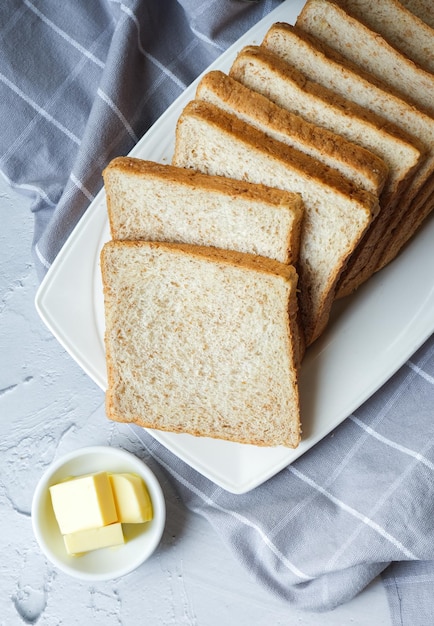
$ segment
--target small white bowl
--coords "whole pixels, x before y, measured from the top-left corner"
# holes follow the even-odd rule
[[[35,536],[41,549],[49,560],[57,567],[71,576],[88,581],[108,580],[117,578],[134,570],[150,557],[160,542],[165,525],[166,511],[164,496],[159,483],[152,471],[139,459],[129,452],[115,448],[103,446],[97,446],[77,450],[59,459],[51,465],[41,478],[34,493],[32,504],[32,523]],[[129,524],[124,527],[126,543],[120,546],[96,550],[77,557],[68,555],[52,507],[49,487],[67,478],[101,471],[116,472],[131,472],[139,475],[146,483],[153,506],[153,520],[144,524]]]

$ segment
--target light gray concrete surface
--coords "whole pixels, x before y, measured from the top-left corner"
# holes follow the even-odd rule
[[[34,298],[38,284],[31,258],[33,219],[30,209],[31,201],[12,191],[0,177],[0,411],[0,626],[35,624],[39,626],[126,626],[133,625],[162,626],[290,626],[390,626],[390,617],[382,582],[376,581],[354,600],[330,613],[318,615],[295,611],[254,582],[206,521],[186,510],[166,475],[152,464],[164,488],[167,505],[167,524],[160,546],[151,558],[136,571],[118,580],[94,584],[78,581],[55,569],[42,555],[33,535],[30,516],[32,495],[38,479],[51,462],[70,450],[89,445],[113,445],[129,450],[145,460],[149,460],[127,426],[110,422],[105,416],[103,394],[55,340],[40,320],[34,306]]]

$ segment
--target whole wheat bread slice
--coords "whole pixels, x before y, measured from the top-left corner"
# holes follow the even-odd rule
[[[434,119],[391,92],[376,78],[342,57],[339,53],[300,30],[287,24],[277,23],[270,28],[264,39],[263,45],[270,49],[288,62],[295,65],[311,80],[316,81],[390,121],[417,138],[426,147],[426,157],[414,176],[411,184],[404,192],[395,211],[378,239],[378,244],[372,250],[370,260],[365,267],[367,278],[376,270],[378,261],[384,250],[390,247],[390,240],[398,225],[412,225],[415,216],[411,214],[410,206],[418,207],[417,196],[427,181],[433,178],[434,168]],[[346,291],[345,285],[341,285],[340,290]]]
[[[325,128],[355,144],[363,147],[380,157],[389,168],[389,174],[382,193],[383,199],[392,200],[400,195],[421,163],[425,150],[422,143],[396,125],[389,122],[382,117],[318,83],[311,80],[295,66],[265,46],[245,46],[238,54],[230,69],[230,76],[252,90],[262,95],[279,106],[318,126]]]
[[[389,175],[380,198],[380,213],[374,221],[358,247],[357,251],[352,255],[345,273],[351,276],[351,281],[346,284],[347,291],[341,289],[339,296],[352,292],[373,274],[374,268],[366,270],[367,264],[377,246],[385,224],[392,214],[403,192],[407,187],[423,161],[425,148],[420,141],[378,115],[358,105],[320,84],[310,80],[295,67],[270,50],[262,46],[245,46],[238,55],[231,68],[230,74],[245,85],[270,99],[282,107],[295,112],[312,122],[328,128],[363,146],[379,155],[389,167]],[[284,36],[286,34],[285,25],[280,25]],[[289,29],[288,38],[293,33]]]
[[[400,0],[400,2],[406,9],[410,11],[421,20],[432,28],[434,28],[434,5],[432,0]]]
[[[297,21],[297,26],[361,68],[368,70],[396,94],[402,94],[407,101],[430,114],[431,120],[434,112],[434,76],[430,71],[426,71],[388,44],[384,38],[341,9],[336,2],[327,0],[308,0]],[[377,255],[372,258],[368,267],[378,269],[384,266],[384,258],[393,259],[399,251],[396,241],[406,241],[411,238],[422,222],[422,216],[426,216],[434,208],[425,202],[426,193],[420,198],[410,197],[401,202],[401,208],[395,215],[388,228],[390,235],[384,238],[385,249],[378,249],[383,260],[377,261]],[[431,55],[433,41],[431,36]],[[410,42],[413,47],[418,44]],[[428,187],[424,181],[423,188]],[[423,33],[418,33],[418,39]]]
[[[189,245],[149,242],[111,241],[103,247],[101,258],[106,324],[105,340],[108,372],[106,400],[107,415],[112,420],[134,423],[146,428],[222,439],[261,446],[297,446],[300,438],[299,396],[293,346],[297,302],[296,297],[297,276],[293,267],[260,257],[233,252]]]
[[[262,45],[296,68],[310,80],[318,83],[324,87],[370,111],[380,117],[397,126],[420,142],[425,148],[428,158],[417,174],[416,179],[412,183],[413,194],[417,194],[418,188],[434,173],[434,165],[429,157],[433,154],[434,138],[434,120],[414,106],[392,93],[373,75],[363,70],[328,46],[298,28],[285,23],[276,23],[267,32]]]
[[[390,45],[383,37],[347,13],[337,4],[331,0],[307,0],[296,22],[296,26],[305,32],[315,37],[360,67],[374,75],[392,90],[431,115],[434,115],[434,75],[418,66],[410,59]]]
[[[178,166],[193,168],[206,173],[224,175],[293,191],[301,194],[305,208],[298,269],[300,278],[300,307],[303,329],[307,345],[313,342],[322,332],[327,324],[337,281],[344,266],[378,209],[378,201],[374,195],[360,189],[337,172],[293,148],[275,140],[252,126],[212,105],[201,101],[193,101],[186,106],[178,121],[173,163]]]
[[[286,263],[294,263],[298,260],[303,212],[301,196],[286,191],[217,176],[210,176],[183,168],[127,157],[118,157],[111,162],[103,173],[112,239],[126,240],[168,241],[216,247],[265,256]]]
[[[336,169],[366,190],[380,196],[390,170],[383,159],[362,147],[327,129],[307,121],[303,118],[277,105],[268,98],[252,90],[233,78],[219,71],[212,71],[204,76],[197,87],[195,98],[209,102],[251,124],[268,135],[301,151]]]
[[[349,0],[334,0],[342,9],[377,33],[381,34],[389,43],[403,54],[427,71],[434,72],[434,30],[428,25],[406,8],[397,0]]]

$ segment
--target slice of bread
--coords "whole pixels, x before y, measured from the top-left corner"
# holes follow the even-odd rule
[[[389,167],[389,175],[380,198],[380,213],[360,243],[356,252],[352,255],[344,274],[350,276],[346,286],[347,291],[341,288],[339,293],[340,297],[353,291],[372,275],[374,268],[368,268],[367,264],[376,248],[386,224],[391,217],[403,192],[408,186],[423,161],[425,149],[421,142],[375,113],[366,109],[323,86],[310,80],[295,67],[264,46],[246,46],[238,55],[230,70],[231,76],[279,105],[304,117],[312,123],[316,123],[344,136],[351,141],[360,144],[381,157]],[[278,25],[276,40],[281,30],[283,39],[292,37],[293,31],[285,25]],[[294,32],[295,48],[297,37]]]
[[[269,29],[262,44],[288,63],[294,66],[308,78],[365,108],[399,127],[405,132],[414,137],[425,147],[427,158],[411,185],[412,192],[415,196],[419,188],[434,173],[434,139],[434,120],[430,117],[391,92],[372,75],[359,68],[326,45],[297,28],[285,23],[276,23]]]
[[[313,124],[331,130],[334,134],[342,136],[352,143],[362,146],[385,161],[389,169],[389,174],[382,196],[388,200],[397,197],[407,185],[420,163],[425,149],[421,143],[396,125],[389,122],[382,117],[350,100],[323,85],[310,79],[288,60],[264,46],[246,46],[240,51],[230,69],[230,75],[244,85],[267,98],[282,108],[294,113]],[[286,34],[286,25],[280,24],[284,36],[290,36],[291,31]]]
[[[220,71],[212,71],[204,76],[198,86],[195,98],[209,102],[251,124],[268,135],[301,151],[336,169],[366,190],[379,196],[388,176],[388,168],[383,159],[358,145],[348,141],[342,136],[307,121],[303,118],[277,105],[267,98]]]
[[[127,157],[120,157],[113,160],[103,172],[109,220],[113,239],[126,240],[168,241],[216,247],[265,256],[286,263],[297,262],[299,252],[303,211],[301,196],[286,191],[217,176],[210,176],[183,168]]]
[[[346,178],[307,155],[268,136],[254,127],[210,104],[202,101],[193,101],[187,105],[178,120],[173,163],[178,166],[192,168],[211,174],[217,174],[264,184],[300,193],[303,199],[305,210],[299,261],[301,319],[307,345],[313,342],[322,332],[327,324],[338,278],[344,266],[378,209],[378,201],[375,196],[357,187]]]
[[[373,76],[342,57],[339,53],[300,30],[287,24],[277,23],[270,28],[264,39],[263,44],[288,62],[297,66],[308,78],[332,89],[342,96],[346,97],[395,124],[418,139],[426,147],[426,157],[414,176],[413,180],[400,198],[399,202],[376,242],[365,270],[368,277],[375,271],[380,257],[391,245],[389,233],[393,233],[397,225],[411,225],[414,221],[414,216],[410,216],[409,207],[417,205],[417,196],[427,181],[433,178],[434,168],[434,119],[399,97],[392,93]],[[345,285],[340,288],[345,290]]]
[[[297,301],[296,296],[297,275],[293,267],[260,257],[206,247],[154,242],[112,241],[104,245],[101,256],[106,322],[105,338],[108,373],[106,404],[108,417],[115,421],[135,423],[146,428],[222,439],[261,446],[297,446],[300,438],[299,397],[293,347]]]
[[[420,109],[430,114],[430,120],[432,125],[434,109],[434,75],[428,71],[424,71],[421,67],[389,45],[381,36],[341,9],[335,2],[326,0],[308,0],[297,22],[297,27],[315,38],[365,71],[367,69],[379,80],[383,82],[392,93],[401,95]],[[378,247],[376,254],[372,256],[367,268],[377,270],[384,266],[384,258],[392,260],[402,248],[401,241],[407,241],[414,233],[416,224],[421,225],[423,217],[430,213],[434,206],[429,206],[420,195],[421,186],[426,189],[426,182],[422,181],[420,185],[410,192],[401,200],[399,208],[388,225],[388,231],[383,239],[383,246]],[[341,36],[339,40],[335,39],[338,32]]]
[[[296,26],[326,44],[357,65],[375,76],[397,94],[402,94],[405,99],[432,115],[434,114],[434,75],[417,65],[413,61],[390,45],[383,37],[347,13],[337,4],[331,0],[307,0],[296,22]]]
[[[430,72],[434,72],[434,30],[410,11],[398,0],[355,0],[334,0],[338,5],[353,17],[358,19],[375,32],[380,34],[394,47],[424,69]]]
[[[421,20],[432,28],[434,28],[434,5],[431,0],[400,0],[400,2],[406,9],[410,11],[415,15]]]

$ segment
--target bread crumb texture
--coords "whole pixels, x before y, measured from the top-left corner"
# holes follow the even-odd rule
[[[101,256],[106,310],[106,345],[108,372],[107,412],[110,419],[136,423],[145,427],[267,446],[283,445],[293,447],[298,444],[300,435],[298,390],[289,309],[294,310],[297,278],[294,268],[278,263],[259,260],[256,264],[249,255],[234,255],[195,247],[143,242],[109,242],[104,248]]]

